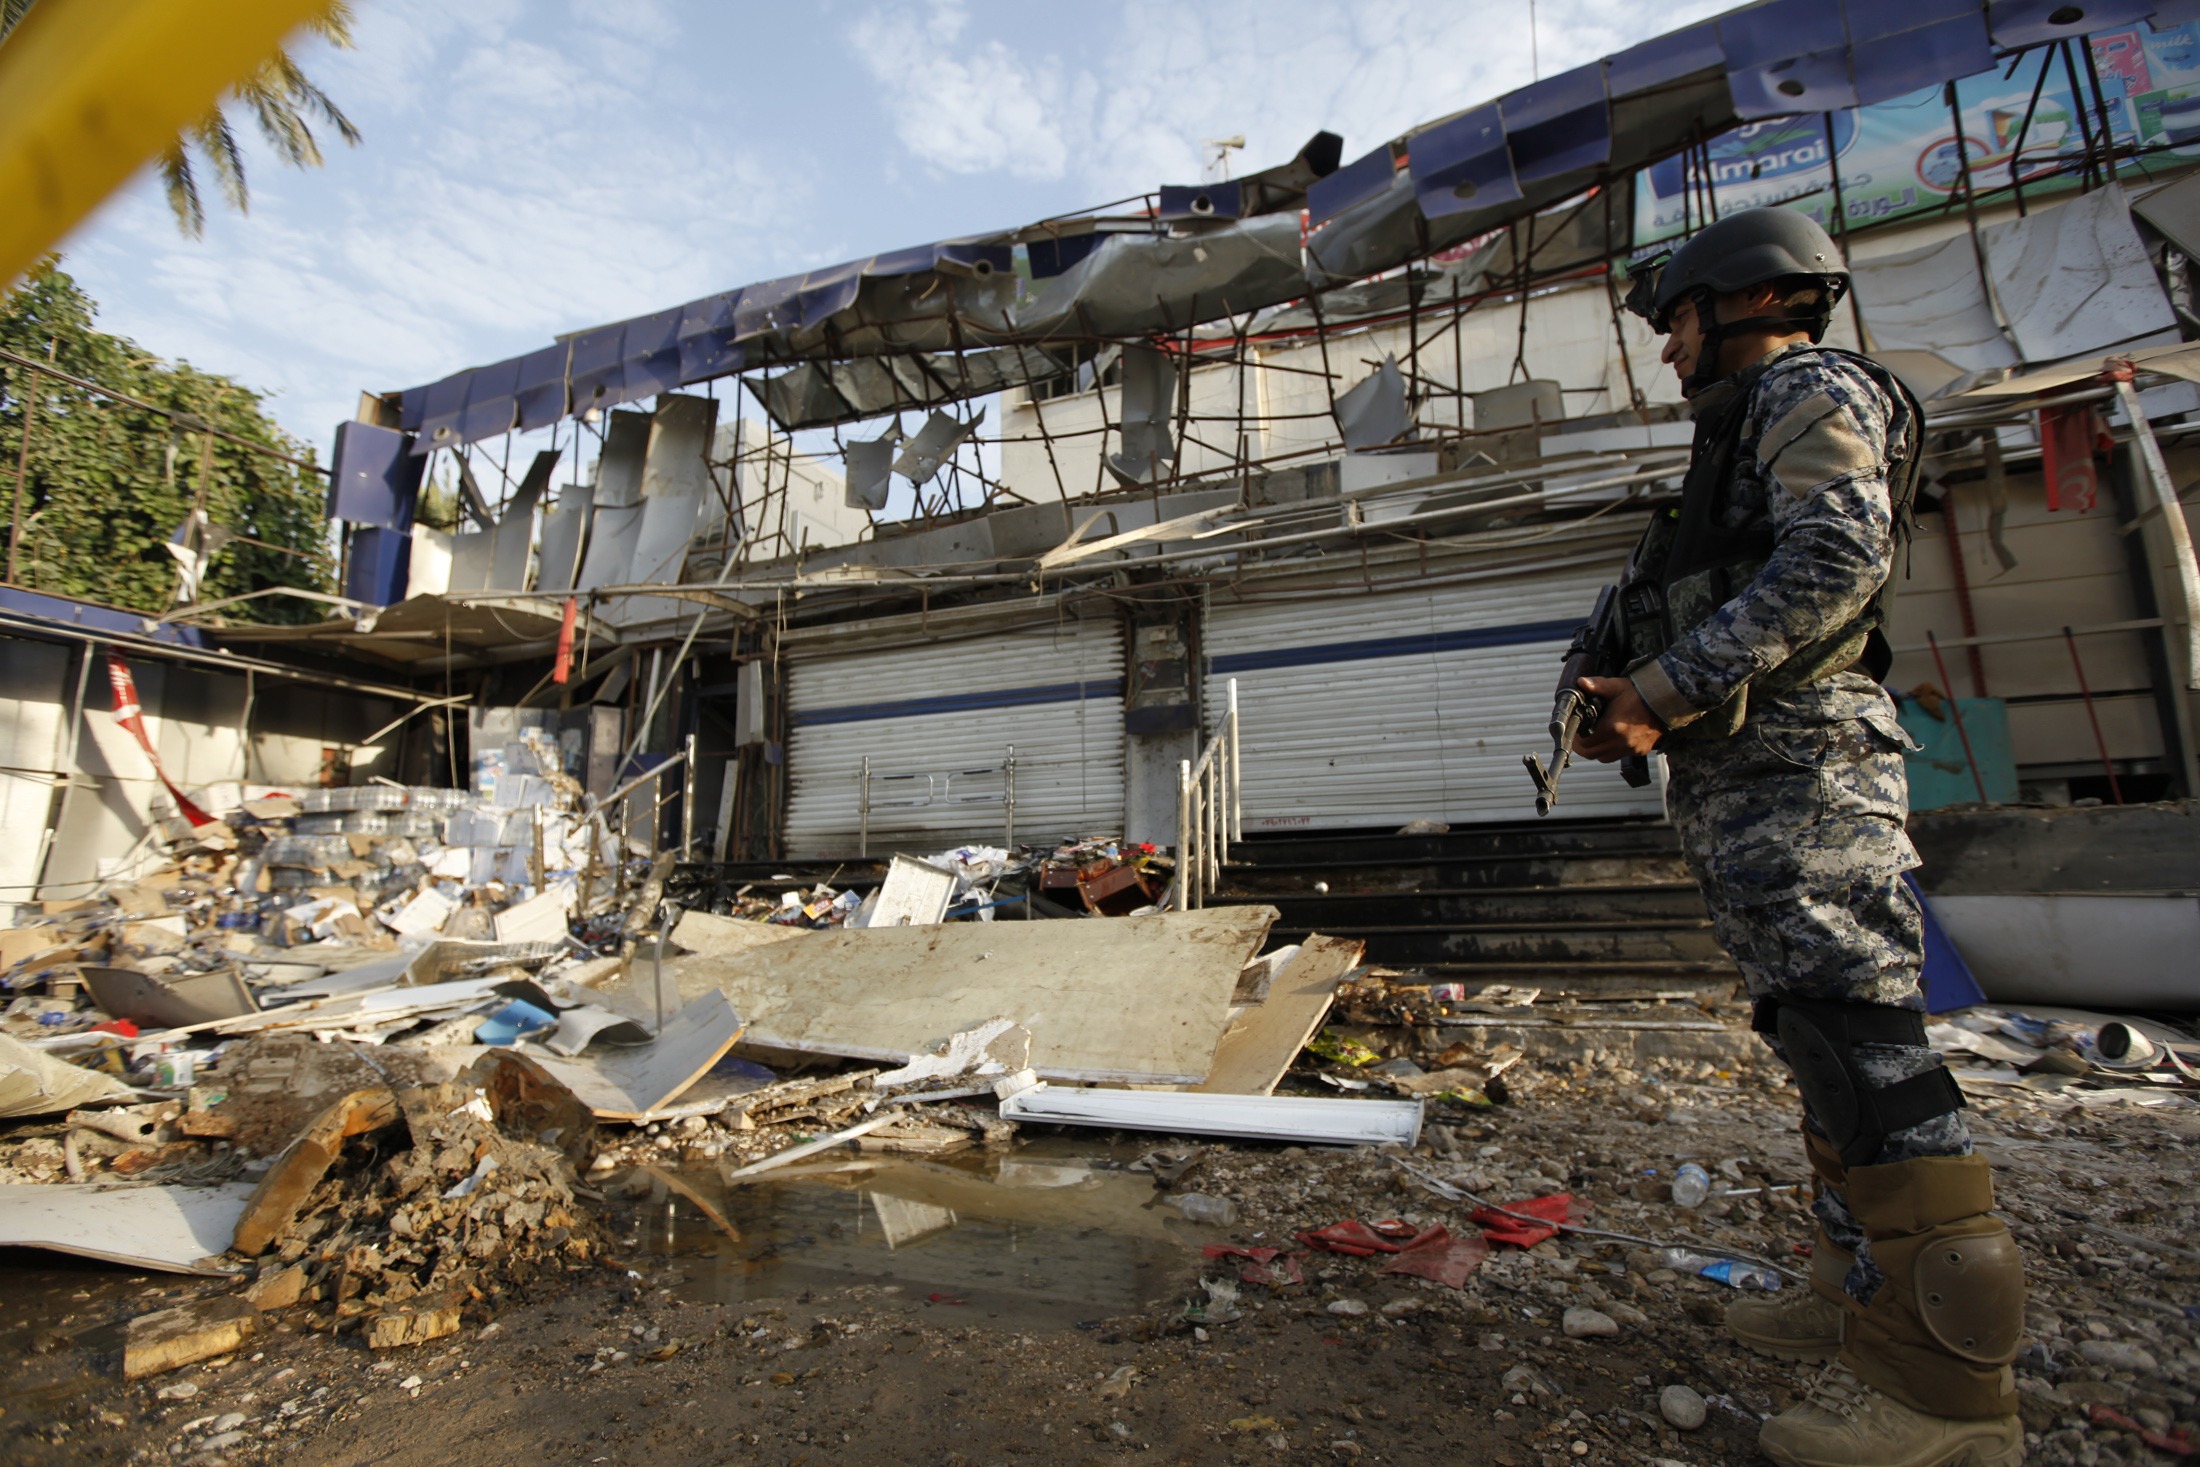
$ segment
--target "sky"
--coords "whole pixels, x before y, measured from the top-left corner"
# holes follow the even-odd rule
[[[1021,224],[1201,177],[1208,139],[1244,134],[1237,172],[1285,161],[1321,128],[1342,134],[1348,160],[1407,129],[1722,8],[1696,0],[1655,8],[1609,0],[1537,0],[1531,49],[1530,1],[1212,0],[1117,4],[708,0],[465,0],[358,0],[353,50],[302,41],[296,56],[365,135],[356,149],[327,138],[325,168],[292,171],[248,139],[249,215],[212,203],[203,239],[182,237],[150,177],[123,190],[64,244],[65,265],[100,303],[100,324],[160,356],[229,375],[268,395],[275,419],[324,455],[361,389],[401,390],[550,343],[556,336],[745,284],[929,240]]]

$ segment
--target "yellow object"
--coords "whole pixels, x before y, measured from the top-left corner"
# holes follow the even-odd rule
[[[0,286],[12,285],[133,173],[175,141],[179,131],[214,108],[223,93],[277,53],[286,37],[325,6],[325,0],[39,0],[0,47],[0,241]]]
[[[1306,1051],[1323,1060],[1355,1067],[1362,1067],[1376,1063],[1380,1058],[1374,1051],[1361,1042],[1332,1029],[1325,1028],[1305,1045]]]

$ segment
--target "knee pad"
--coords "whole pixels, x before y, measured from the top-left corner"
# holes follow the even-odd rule
[[[1753,1026],[1777,1036],[1804,1100],[1845,1166],[1869,1165],[1876,1159],[1888,1135],[1962,1109],[1965,1105],[1957,1083],[1942,1064],[1908,1079],[1881,1087],[1862,1072],[1854,1052],[1860,1043],[1928,1049],[1922,1013],[1882,1005],[1773,998],[1759,1000]]]
[[[1989,1165],[1975,1156],[1927,1158],[1851,1169],[1846,1199],[1866,1233],[1883,1282],[1849,1332],[1844,1358],[1868,1382],[1921,1410],[1944,1416],[1993,1417],[2015,1409],[2010,1367],[2022,1335],[2025,1288],[2021,1255],[2003,1223],[1993,1215]]]

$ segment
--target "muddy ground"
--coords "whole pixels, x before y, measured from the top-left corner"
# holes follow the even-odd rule
[[[1236,1264],[1201,1259],[1199,1242],[1286,1243],[1293,1232],[1351,1217],[1465,1224],[1466,1207],[1429,1196],[1381,1155],[1244,1144],[1218,1148],[1180,1185],[1237,1201],[1239,1223],[1205,1230],[1110,1205],[987,1231],[966,1201],[952,1227],[898,1246],[871,1272],[789,1266],[836,1241],[831,1220],[756,1227],[703,1172],[684,1174],[691,1196],[624,1172],[606,1176],[610,1257],[475,1303],[456,1337],[385,1353],[312,1327],[308,1312],[275,1316],[247,1353],[137,1383],[121,1379],[122,1323],[150,1309],[229,1286],[0,1252],[0,1460],[21,1464],[151,1461],[317,1464],[767,1463],[1260,1462],[1306,1460],[1526,1464],[1750,1461],[1758,1420],[1794,1400],[1812,1370],[1749,1357],[1720,1333],[1725,1287],[1667,1269],[1634,1244],[1575,1238],[1492,1255],[1460,1290],[1378,1272],[1380,1262],[1316,1254],[1296,1287],[1242,1284],[1234,1321],[1200,1281],[1235,1282]],[[2200,1433],[2200,1193],[2194,1185],[2200,1111],[2109,1107],[2008,1091],[1974,1095],[1971,1117],[2032,1270],[2031,1329],[2018,1370],[2035,1463],[2173,1462],[2095,1407],[2150,1431]],[[1668,1241],[1690,1233],[1799,1266],[1807,1221],[1795,1190],[1724,1195],[1694,1214],[1667,1201],[1664,1178],[1685,1159],[1712,1169],[1722,1190],[1779,1187],[1802,1179],[1792,1089],[1769,1065],[1517,1072],[1506,1105],[1438,1112],[1415,1162],[1503,1201],[1566,1189],[1587,1205],[1586,1225]],[[1124,1165],[1158,1140],[1024,1131],[1006,1157],[1091,1167],[1095,1198],[1153,1186]],[[1142,1231],[1130,1285],[1082,1313],[1073,1279],[1086,1256]],[[1660,1391],[1677,1383],[1710,1398],[1705,1424],[1682,1432],[1660,1416]],[[1559,1318],[1571,1306],[1593,1307],[1618,1326],[1610,1338],[1567,1338]],[[927,1164],[962,1171],[949,1187],[982,1184],[1001,1160],[981,1153]],[[780,1187],[861,1187],[861,1172]]]

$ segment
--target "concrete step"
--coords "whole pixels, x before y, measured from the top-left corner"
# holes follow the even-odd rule
[[[1581,887],[1661,886],[1693,888],[1692,880],[1678,852],[1500,855],[1377,863],[1318,862],[1278,864],[1247,862],[1240,847],[1225,866],[1221,888],[1234,895],[1281,894],[1311,891],[1319,881],[1336,890],[1348,885],[1354,890],[1410,892]]]
[[[1678,855],[1677,835],[1663,822],[1631,821],[1532,822],[1478,825],[1440,834],[1406,836],[1384,833],[1341,832],[1254,836],[1232,845],[1231,862],[1264,867],[1397,865],[1415,863],[1462,863],[1488,859],[1509,860],[1538,857]]]
[[[1398,890],[1334,888],[1324,893],[1305,891],[1218,894],[1209,904],[1267,903],[1278,907],[1284,923],[1326,931],[1362,926],[1438,926],[1456,929],[1481,929],[1495,926],[1538,927],[1573,932],[1625,928],[1647,923],[1702,925],[1708,920],[1698,890],[1688,885],[1628,886],[1584,885],[1545,888],[1527,887]]]
[[[1642,922],[1622,929],[1569,933],[1538,927],[1500,927],[1462,929],[1417,925],[1323,925],[1318,928],[1282,923],[1270,931],[1270,944],[1301,941],[1311,931],[1365,941],[1369,961],[1395,967],[1470,966],[1480,973],[1496,965],[1535,965],[1546,970],[1600,969],[1613,964],[1666,963],[1709,965],[1725,961],[1706,923]]]

